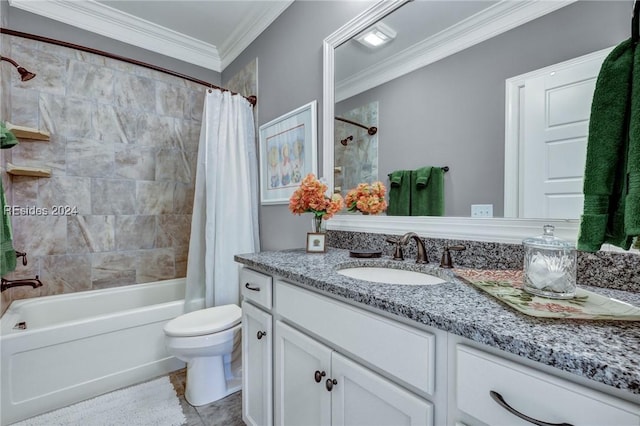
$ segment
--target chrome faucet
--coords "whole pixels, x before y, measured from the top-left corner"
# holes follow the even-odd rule
[[[420,237],[416,233],[412,232],[408,232],[398,239],[390,238],[386,241],[395,244],[395,249],[393,259],[396,260],[404,260],[402,246],[406,246],[411,238],[415,240],[417,248],[417,254],[416,263],[428,263],[427,253],[425,248],[424,243]]]

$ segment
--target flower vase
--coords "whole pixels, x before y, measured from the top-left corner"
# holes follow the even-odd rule
[[[317,233],[324,233],[326,230],[325,224],[322,219],[322,216],[316,216],[314,215],[312,219],[312,232]]]

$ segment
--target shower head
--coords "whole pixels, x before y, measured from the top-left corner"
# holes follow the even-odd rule
[[[0,56],[0,61],[6,61],[10,63],[15,67],[16,67],[21,77],[21,81],[27,81],[32,79],[37,75],[34,73],[30,72],[10,58]]]

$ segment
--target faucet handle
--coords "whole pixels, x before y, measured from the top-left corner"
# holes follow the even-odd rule
[[[400,240],[401,239],[392,238],[390,237],[385,240],[389,243],[394,244],[394,252],[393,259],[396,260],[404,260],[402,248],[402,244]]]
[[[449,269],[454,267],[453,266],[450,251],[451,250],[457,251],[461,251],[466,249],[466,247],[462,245],[455,245],[453,246],[445,246],[441,260],[440,267]]]

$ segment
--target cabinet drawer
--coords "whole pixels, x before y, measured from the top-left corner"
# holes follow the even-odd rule
[[[429,394],[434,393],[435,353],[435,335],[381,317],[276,279],[276,309],[281,316],[328,341],[335,349],[342,350],[420,390]]]
[[[462,411],[485,423],[492,425],[531,425],[499,404],[490,395],[491,391],[497,392],[509,406],[523,414],[543,422],[556,423],[568,423],[572,425],[640,425],[640,407],[630,403],[513,362],[463,345],[458,345],[456,349],[456,389],[457,407]]]
[[[272,309],[272,277],[252,270],[247,268],[242,268],[239,275],[240,279],[241,294],[245,299],[253,301],[256,304],[268,309]]]

